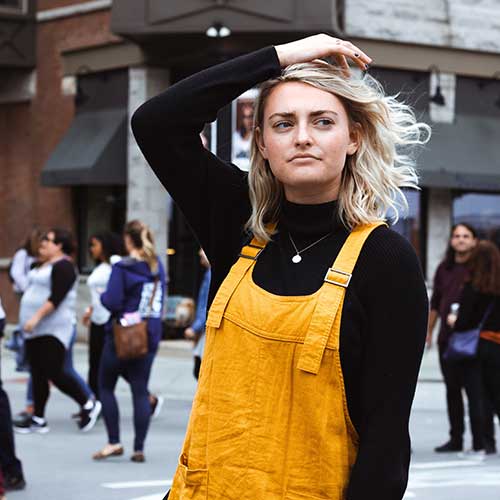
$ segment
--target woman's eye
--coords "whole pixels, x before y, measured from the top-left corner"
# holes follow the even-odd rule
[[[328,126],[333,124],[333,120],[332,120],[328,118],[320,118],[316,123],[321,126]]]
[[[288,128],[292,126],[293,125],[289,122],[281,121],[283,122],[279,122],[274,125],[274,128],[280,129],[284,129]]]

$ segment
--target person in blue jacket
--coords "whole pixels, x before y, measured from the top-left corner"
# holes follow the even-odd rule
[[[109,444],[92,456],[97,460],[124,454],[124,448],[120,442],[119,413],[117,401],[114,393],[118,377],[122,376],[130,385],[133,401],[135,438],[134,449],[131,460],[135,462],[145,462],[144,445],[151,416],[151,408],[148,390],[148,384],[152,366],[162,334],[161,318],[165,293],[165,273],[164,268],[155,250],[153,237],[149,228],[137,219],[126,224],[124,231],[125,246],[129,255],[113,266],[107,289],[101,296],[101,303],[111,312],[112,316],[106,327],[105,341],[99,371],[99,389]],[[146,356],[130,360],[121,360],[117,358],[112,331],[112,321],[133,313],[148,321],[148,352]],[[154,296],[151,303],[151,297],[155,289]]]
[[[207,314],[207,308],[211,277],[210,263],[202,248],[199,252],[200,258],[200,264],[206,269],[199,289],[194,322],[185,330],[184,334],[185,338],[194,341],[194,346],[193,352],[194,364],[193,375],[198,381],[205,342],[205,326]]]

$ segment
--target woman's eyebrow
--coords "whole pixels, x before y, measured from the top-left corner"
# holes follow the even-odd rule
[[[311,112],[309,115],[314,117],[326,114],[332,114],[336,116],[338,116],[338,113],[332,110],[316,110],[318,111]]]
[[[296,115],[295,114],[294,112],[277,112],[279,113],[274,113],[267,119],[270,120],[271,120],[275,118],[292,118]]]
[[[296,112],[280,112],[276,113],[273,113],[267,120],[271,120],[275,118],[292,118],[296,116]],[[317,110],[309,113],[309,117],[310,116],[314,117],[326,114],[332,114],[338,117],[338,113],[332,110]]]

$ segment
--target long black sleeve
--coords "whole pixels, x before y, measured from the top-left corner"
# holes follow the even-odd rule
[[[408,420],[426,335],[428,305],[424,281],[418,260],[411,246],[404,238],[386,227],[375,229],[367,240],[354,271],[342,314],[340,351],[349,411],[360,436],[360,447],[348,490],[348,500],[364,500],[368,499],[401,500],[407,483],[409,456]],[[198,135],[205,123],[215,119],[217,111],[247,89],[264,80],[279,75],[280,69],[275,49],[267,48],[211,68],[178,83],[140,107],[133,117],[132,127],[139,146],[158,177],[184,214],[211,261],[212,275],[209,304],[236,259],[244,240],[243,226],[250,213],[247,176],[232,165],[224,162],[203,148]],[[313,293],[322,285],[325,271],[333,262],[349,232],[339,224],[332,226],[334,205],[302,206],[285,202],[277,233],[258,259],[253,275],[254,281],[269,292],[281,295],[301,295]],[[299,267],[291,262],[292,251],[287,231],[291,231],[303,248],[331,230],[332,236],[309,250]]]
[[[54,307],[57,308],[64,299],[72,287],[77,277],[73,264],[68,259],[61,259],[53,265],[51,276],[51,294],[48,300],[53,303]]]
[[[246,90],[267,79],[279,75],[280,67],[275,48],[269,47],[259,51],[237,58],[198,73],[171,87],[165,92],[148,101],[135,112],[132,118],[132,128],[138,144],[153,170],[181,210],[200,242],[212,264],[214,275],[226,274],[228,269],[225,263],[241,244],[241,229],[251,213],[248,195],[247,175],[232,164],[222,161],[203,147],[199,135],[205,123],[214,121],[219,110]],[[212,231],[215,225],[219,225],[220,231]],[[219,262],[223,262],[223,269],[219,271]]]
[[[358,458],[352,471],[347,500],[363,500],[369,498],[389,500],[402,500],[407,483],[410,457],[409,419],[425,342],[428,310],[427,293],[420,265],[411,245],[402,236],[381,227],[366,242],[356,268],[360,273],[359,299],[366,314],[366,328],[362,337],[362,356],[359,377],[359,404],[357,424],[360,440]]]

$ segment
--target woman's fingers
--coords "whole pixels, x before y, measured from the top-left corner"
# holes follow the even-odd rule
[[[308,62],[318,58],[332,57],[336,59],[345,71],[346,58],[352,59],[362,70],[367,69],[367,65],[372,64],[372,59],[360,49],[350,42],[324,34],[319,34],[289,43],[276,46],[276,50],[279,59],[282,66],[303,62]]]
[[[335,55],[337,60],[339,55],[343,56],[345,61],[346,58],[350,58],[360,69],[366,70],[373,60],[356,46],[350,42],[337,39],[330,41],[330,45],[331,49],[333,55]]]
[[[343,55],[337,54],[333,56],[335,57],[334,58],[337,63],[337,64],[342,70],[345,76],[348,77],[350,76],[350,70],[349,65],[345,56]]]

